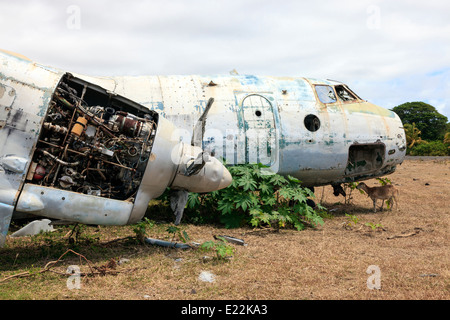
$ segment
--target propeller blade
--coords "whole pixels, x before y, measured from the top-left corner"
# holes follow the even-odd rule
[[[193,135],[191,141],[191,145],[193,146],[197,146],[202,147],[203,135],[204,137],[205,129],[206,119],[209,112],[214,102],[214,98],[210,98],[204,111],[200,118],[198,120],[195,126],[193,131]]]

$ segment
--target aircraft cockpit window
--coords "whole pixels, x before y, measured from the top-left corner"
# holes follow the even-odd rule
[[[325,104],[338,102],[337,101],[337,99],[335,95],[334,91],[332,87],[327,85],[316,85],[315,88],[318,97],[321,102]]]
[[[352,101],[357,100],[357,97],[351,92],[348,89],[341,85],[337,85],[339,86],[335,86],[336,92],[340,100],[345,102],[348,101]]]

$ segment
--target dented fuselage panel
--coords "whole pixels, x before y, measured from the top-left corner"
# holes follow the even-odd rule
[[[44,117],[53,92],[62,74],[52,70],[44,70],[35,64],[31,63],[21,63],[25,58],[18,56],[14,56],[9,60],[2,59],[0,66],[0,185],[0,247],[4,242],[12,215],[29,167],[31,157],[38,139]]]

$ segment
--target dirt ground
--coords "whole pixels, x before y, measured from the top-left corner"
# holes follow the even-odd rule
[[[239,258],[217,271],[217,280],[213,285],[207,284],[216,294],[202,298],[239,299],[450,299],[450,255],[449,243],[450,201],[450,161],[444,160],[418,161],[406,160],[389,178],[400,191],[398,210],[372,213],[372,201],[366,196],[354,190],[352,205],[342,205],[345,198],[333,196],[331,187],[316,188],[316,196],[328,208],[334,209],[334,218],[326,220],[324,226],[314,230],[310,229],[300,232],[284,230],[280,232],[260,231],[225,230],[226,234],[244,239],[249,245],[238,249]],[[378,267],[381,289],[369,289],[367,282],[375,277],[374,266]],[[358,217],[357,225],[348,226],[350,219],[346,214]],[[380,185],[376,180],[366,182],[370,186]],[[382,225],[376,231],[371,229],[377,225]]]
[[[344,197],[334,197],[331,187],[316,188],[316,197],[332,212],[332,217],[325,219],[324,226],[299,232],[294,230],[282,230],[222,229],[209,226],[183,225],[191,240],[197,242],[212,240],[213,235],[227,235],[243,239],[248,246],[235,245],[236,252],[228,262],[217,262],[196,251],[149,247],[128,249],[119,253],[130,261],[123,267],[135,270],[112,276],[83,279],[80,290],[68,290],[65,277],[50,275],[32,278],[10,280],[0,284],[0,290],[16,290],[22,292],[16,296],[10,294],[7,299],[115,299],[155,299],[170,300],[175,299],[292,300],[371,299],[404,300],[446,300],[450,298],[449,246],[450,198],[450,160],[406,160],[389,178],[400,191],[398,207],[393,210],[373,213],[371,200],[366,196],[354,190],[352,204],[344,204]],[[209,271],[214,277],[213,283],[198,280],[202,271]],[[370,180],[366,182],[370,186],[380,185],[376,180]],[[114,245],[111,249],[111,257],[118,254]],[[12,273],[0,272],[0,279]],[[65,263],[76,263],[80,259],[74,258]]]

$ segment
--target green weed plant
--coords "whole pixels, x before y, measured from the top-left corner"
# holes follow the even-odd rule
[[[261,227],[266,226],[280,228],[293,227],[298,230],[302,230],[308,225],[314,227],[324,224],[321,214],[324,209],[319,203],[313,208],[307,204],[308,198],[315,198],[313,192],[307,188],[302,187],[299,180],[290,176],[284,177],[277,174],[267,173],[266,167],[260,164],[244,165],[227,167],[233,177],[232,184],[227,188],[206,194],[190,193],[187,205],[186,214],[199,218],[204,216],[215,217],[227,228],[233,228],[248,225],[255,227]]]

